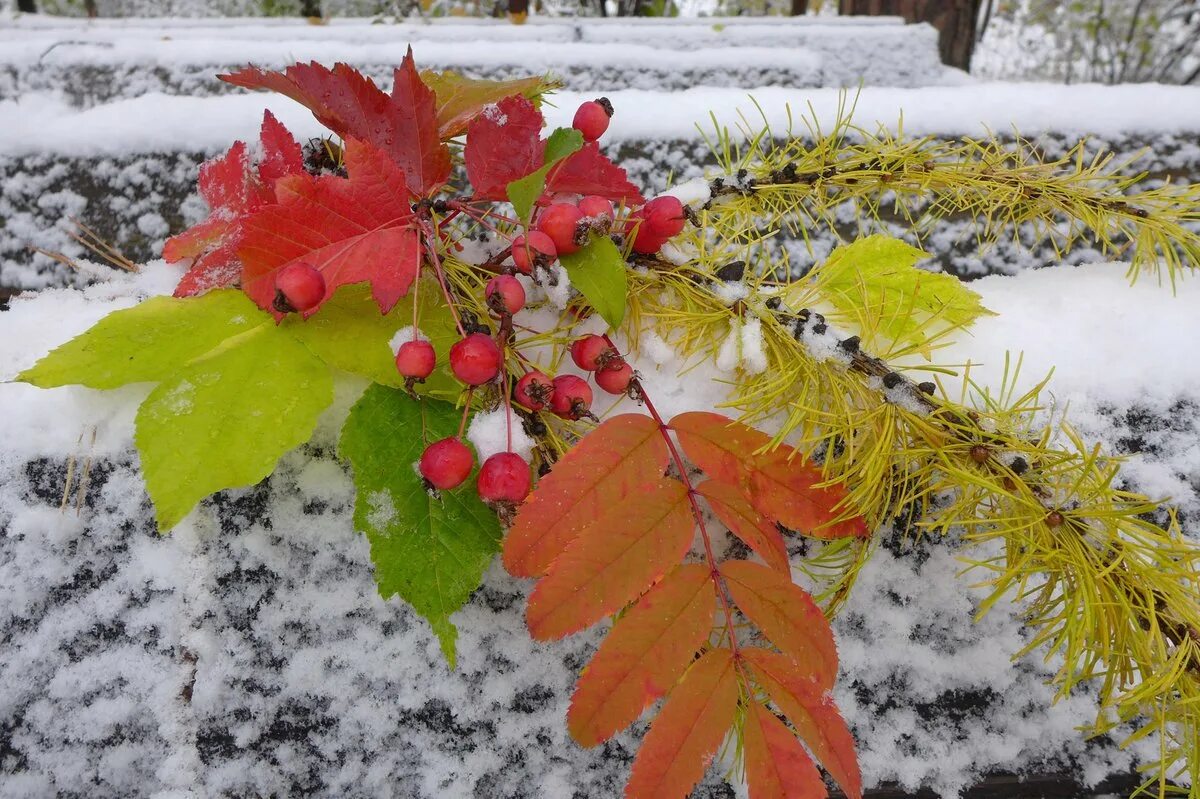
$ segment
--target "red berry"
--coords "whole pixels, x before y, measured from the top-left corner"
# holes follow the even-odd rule
[[[666,237],[660,236],[653,232],[647,221],[640,210],[630,216],[626,224],[626,235],[633,235],[632,250],[640,254],[650,255],[658,252],[666,241]]]
[[[607,220],[610,224],[614,217],[613,206],[611,201],[606,198],[594,195],[590,195],[582,198],[579,202],[578,206],[584,217],[599,220]]]
[[[535,411],[541,410],[551,402],[554,392],[554,386],[549,377],[537,370],[528,372],[519,379],[514,390],[514,395],[516,402],[530,410]]]
[[[276,296],[275,301],[275,309],[285,313],[292,311],[305,312],[314,308],[325,298],[326,283],[322,273],[310,264],[301,262],[291,264],[280,270],[275,277]]]
[[[550,237],[538,230],[532,230],[526,234],[517,236],[513,239],[511,253],[514,264],[517,270],[526,275],[531,275],[536,264],[549,265],[557,256],[557,252],[554,242]]]
[[[594,141],[600,138],[608,128],[613,111],[611,104],[605,97],[597,100],[583,102],[578,108],[573,119],[573,127],[581,132],[585,141]]]
[[[643,226],[655,235],[666,239],[677,235],[684,229],[686,218],[682,204],[678,198],[664,194],[649,201],[642,207],[642,213],[645,219]]]
[[[570,419],[579,419],[588,415],[593,397],[592,391],[586,380],[574,375],[560,375],[554,379],[553,384],[554,392],[550,402],[550,408],[558,416]]]
[[[622,359],[611,364],[607,367],[596,372],[595,377],[596,384],[605,391],[611,394],[622,394],[627,391],[634,376],[633,368]]]
[[[438,489],[451,489],[459,485],[469,476],[473,463],[473,456],[467,446],[457,438],[449,437],[430,444],[421,455],[418,468],[422,476],[433,486]]]
[[[436,356],[433,346],[427,341],[419,340],[407,341],[399,347],[396,355],[395,362],[397,369],[402,376],[422,381],[432,373],[436,363]]]
[[[620,356],[601,335],[585,335],[571,343],[571,358],[578,367],[587,371],[593,371],[603,368],[613,359]]]
[[[504,501],[516,503],[522,501],[528,495],[531,485],[531,477],[529,464],[517,454],[510,452],[500,452],[489,457],[481,466],[477,479],[477,490],[482,499],[493,502]]]
[[[578,251],[581,245],[577,241],[579,230],[579,223],[583,218],[583,214],[577,206],[564,203],[556,203],[545,209],[540,216],[536,228],[551,239],[558,255],[569,254]]]
[[[489,281],[485,288],[485,296],[488,305],[496,314],[506,313],[510,315],[518,312],[524,307],[526,299],[525,291],[519,281],[511,275],[499,275]]]
[[[499,372],[502,357],[499,347],[491,337],[482,333],[472,333],[454,344],[450,350],[449,357],[451,369],[456,378],[471,386],[478,386],[493,380]]]

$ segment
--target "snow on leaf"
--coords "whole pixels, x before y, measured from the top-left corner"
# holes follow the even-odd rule
[[[507,80],[478,79],[467,77],[456,71],[449,70],[441,72],[424,69],[421,73],[422,80],[436,95],[438,127],[441,139],[449,139],[464,133],[473,119],[487,106],[514,95],[519,95],[532,100],[551,88],[553,84],[540,77],[530,77]]]
[[[889,353],[893,344],[912,345],[927,355],[930,326],[952,329],[969,327],[980,315],[994,315],[982,305],[980,296],[955,276],[923,270],[915,264],[929,255],[898,239],[876,233],[833,250],[826,261],[810,273],[822,295],[838,309],[840,319],[856,325],[867,347]]]
[[[678,480],[661,477],[656,481],[645,483],[621,502],[607,507],[591,520],[550,566],[546,575],[536,586],[529,599],[526,614],[527,625],[534,639],[547,640],[562,637],[584,629],[625,606],[677,564],[686,552],[692,540],[694,524],[685,486]]]
[[[707,480],[695,487],[698,493],[707,500],[714,513],[729,529],[738,538],[766,561],[768,565],[790,578],[790,567],[786,546],[779,529],[753,506],[745,495],[737,486],[716,480]]]
[[[763,705],[753,701],[747,711],[743,732],[743,747],[746,778],[750,799],[824,799],[829,793],[819,772],[791,730]]]
[[[386,314],[407,293],[416,276],[420,257],[419,236],[413,224],[413,214],[400,169],[379,150],[367,143],[351,139],[346,141],[345,156],[349,177],[296,175],[284,178],[276,184],[277,202],[262,208],[248,218],[238,253],[243,263],[242,287],[261,308],[271,309],[275,294],[275,272],[291,263],[308,263],[324,273],[327,300],[340,285],[369,281],[375,301]]]
[[[650,590],[618,620],[580,677],[568,713],[568,727],[573,737],[584,746],[595,746],[633,723],[648,705],[667,693],[691,662],[698,648],[709,635],[716,606],[716,596],[707,566],[687,563],[678,567]]]
[[[479,498],[472,484],[432,496],[413,467],[427,444],[457,432],[460,413],[453,405],[428,398],[417,400],[398,389],[373,384],[352,408],[343,428],[338,452],[353,466],[356,490],[355,525],[368,536],[379,594],[386,599],[397,594],[428,620],[451,667],[455,665],[457,631],[449,617],[469,600],[498,548],[500,533],[498,518]],[[390,502],[395,513],[379,513],[383,496]]]
[[[734,560],[720,564],[720,571],[730,596],[744,615],[762,630],[770,641],[811,675],[822,691],[832,687],[838,671],[838,657],[831,628],[827,619],[808,593],[786,577],[767,567],[747,561]]]
[[[862,783],[853,738],[827,690],[809,676],[788,656],[759,648],[744,648],[741,653],[755,680],[784,714],[810,749],[850,799],[861,799]]]
[[[628,276],[625,261],[615,243],[608,236],[593,236],[587,245],[574,253],[560,255],[559,260],[566,271],[571,283],[613,329],[618,328],[624,319],[628,292]]]
[[[369,79],[347,64],[339,63],[331,70],[315,62],[290,66],[283,72],[271,72],[252,67],[218,77],[223,81],[245,88],[270,90],[286,95],[307,107],[322,124],[344,138],[367,141],[391,157],[403,172],[403,182],[413,195],[426,196],[445,184],[451,168],[450,151],[439,138],[435,95],[417,73],[410,48],[400,67],[395,70],[395,85],[391,95],[386,94]]]
[[[540,576],[579,533],[608,508],[619,504],[643,485],[656,481],[662,476],[668,461],[668,452],[657,425],[650,417],[638,414],[623,414],[609,419],[585,436],[558,461],[520,508],[504,542],[503,561],[507,570],[515,576],[529,577]]]
[[[848,508],[848,492],[841,483],[828,484],[820,470],[810,464],[791,447],[783,444],[769,450],[771,439],[766,434],[713,412],[688,412],[676,416],[670,423],[688,457],[712,478],[739,487],[762,515],[787,527],[820,538],[868,535],[867,523]]]
[[[708,652],[690,667],[678,685],[672,690],[644,738],[625,791],[626,799],[683,799],[701,778],[734,721],[739,693],[734,662],[729,649],[719,648]]]
[[[156,382],[168,378],[188,362],[205,354],[225,340],[259,325],[267,318],[240,290],[217,290],[195,298],[152,297],[135,306],[110,313],[85,332],[58,347],[16,378],[43,388],[72,384],[80,384],[99,389],[109,389],[135,382]]]
[[[218,490],[255,484],[269,475],[282,455],[310,438],[319,415],[332,401],[332,380],[328,368],[304,346],[270,322],[269,317],[258,315],[257,325],[226,340],[205,355],[181,367],[152,391],[137,411],[135,437],[148,493],[153,502],[160,530],[166,531],[180,521],[199,500]]]

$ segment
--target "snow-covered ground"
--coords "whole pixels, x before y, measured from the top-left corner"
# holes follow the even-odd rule
[[[527,584],[507,577],[497,563],[459,618],[459,670],[447,672],[428,627],[399,601],[382,602],[375,592],[365,540],[352,529],[350,476],[331,454],[342,416],[361,386],[346,382],[312,443],[288,455],[269,481],[207,502],[165,539],[155,533],[131,442],[132,417],[145,388],[106,392],[0,383],[0,796],[377,796],[499,799],[619,796],[639,729],[591,752],[568,739],[563,722],[570,685],[599,637],[594,631],[549,646],[530,642],[521,615]],[[261,94],[180,95],[181,76],[251,58],[317,57],[393,61],[413,28],[345,22],[319,27],[288,22],[138,21],[95,24],[24,18],[0,31],[0,285],[35,286],[56,280],[19,252],[31,244],[65,250],[67,215],[139,238],[146,250],[203,211],[191,190],[196,160],[253,135],[266,106],[302,136],[318,132],[310,115],[287,101]],[[1109,738],[1085,744],[1076,728],[1095,716],[1095,696],[1086,689],[1051,707],[1050,665],[1032,656],[1010,666],[1026,635],[1006,606],[973,625],[974,594],[951,541],[880,547],[835,626],[844,666],[836,696],[856,731],[867,785],[890,781],[951,796],[990,771],[1060,772],[1089,784],[1131,770],[1139,753],[1118,752]],[[998,317],[982,320],[937,360],[973,364],[976,380],[994,381],[1008,351],[1023,353],[1029,383],[1056,367],[1050,395],[1090,439],[1136,454],[1124,472],[1134,488],[1174,498],[1190,521],[1200,513],[1200,362],[1190,350],[1200,334],[1200,280],[1184,281],[1177,295],[1149,279],[1129,288],[1122,264],[1056,268],[1000,248],[1016,277],[992,276],[972,283]],[[756,85],[687,86],[708,64],[783,65],[797,75],[847,47],[845,62],[879,55],[880,36],[904,37],[887,21],[825,35],[819,25],[710,21],[681,28],[660,22],[591,25],[545,21],[521,28],[452,21],[415,31],[417,57],[457,58],[456,42],[488,36],[494,43],[461,55],[482,70],[526,59],[538,69],[578,53],[576,76],[602,75],[604,49],[630,70],[670,69],[679,86],[606,91],[618,111],[607,139],[641,183],[660,189],[704,152],[695,125],[758,117],[751,93],[778,131],[787,120],[785,106],[831,118],[838,90]],[[911,53],[905,80],[869,81],[857,103],[859,124],[903,122],[909,133],[949,136],[1019,128],[1059,146],[1075,135],[1094,135],[1125,148],[1149,142],[1155,171],[1200,174],[1200,90],[1152,86],[1104,88],[980,83],[938,69],[923,72],[929,51]],[[111,310],[172,289],[177,270],[157,262],[135,276],[99,271],[76,279],[89,288],[44,290],[0,312],[0,382]],[[691,407],[701,395],[697,374],[666,358],[640,363],[666,407]],[[118,66],[131,76],[160,68],[164,75],[108,91],[54,91],[56,76]],[[63,508],[68,464],[91,462],[84,498]],[[592,83],[559,94],[547,116],[563,125]],[[715,768],[697,797],[727,796]]]

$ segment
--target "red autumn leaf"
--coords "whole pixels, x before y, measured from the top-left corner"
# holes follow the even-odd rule
[[[708,480],[696,486],[696,491],[707,500],[715,515],[728,527],[730,531],[755,552],[770,566],[790,579],[791,574],[787,550],[781,533],[773,523],[754,508],[741,490],[734,485],[716,480]]]
[[[470,78],[451,70],[440,72],[424,70],[420,73],[423,81],[436,95],[439,132],[442,139],[452,138],[465,132],[470,122],[487,106],[514,95],[522,95],[531,99],[554,85],[537,76],[506,80],[495,80]]]
[[[261,136],[263,156],[256,169],[251,166],[246,145],[237,141],[224,156],[206,162],[200,169],[199,192],[210,208],[209,218],[168,240],[163,249],[164,260],[174,263],[187,258],[193,259],[188,271],[181,279],[174,292],[177,297],[190,296],[235,283],[241,270],[237,249],[242,233],[242,224],[248,214],[274,200],[273,184],[279,177],[304,171],[299,144],[268,110],[264,115]]]
[[[621,503],[638,488],[661,477],[668,463],[668,451],[657,425],[650,417],[638,414],[623,414],[609,419],[585,436],[560,459],[548,475],[540,480],[536,490],[521,506],[504,542],[503,563],[513,576],[531,577],[541,575],[579,533],[607,509]]]
[[[420,246],[402,173],[391,159],[371,145],[351,139],[346,141],[345,154],[348,178],[300,174],[284,177],[276,183],[277,202],[260,208],[247,219],[238,253],[243,265],[242,288],[261,308],[270,309],[275,296],[274,276],[279,269],[301,261],[321,270],[326,282],[325,300],[342,284],[370,282],[373,297],[385,314],[408,292],[419,268]]]
[[[734,720],[739,693],[734,661],[728,648],[710,650],[690,667],[681,681],[669,695],[644,739],[625,791],[626,799],[683,799],[701,778]]]
[[[763,649],[750,647],[742,650],[742,654],[757,683],[763,687],[773,702],[784,714],[810,749],[850,799],[861,799],[862,789],[861,776],[852,736],[829,694],[801,671],[793,660],[783,655]]]
[[[691,662],[697,649],[710,634],[716,605],[716,595],[708,568],[700,564],[686,564],[678,567],[650,590],[617,622],[579,679],[568,713],[568,727],[573,737],[584,746],[594,746],[633,723],[648,705],[668,692]]]
[[[864,519],[848,511],[848,491],[842,484],[818,485],[826,481],[820,471],[785,444],[765,452],[772,438],[759,431],[712,412],[688,412],[676,416],[670,423],[688,457],[711,478],[740,487],[757,510],[768,518],[807,535],[826,539],[850,536],[865,536],[869,532]]]
[[[536,586],[529,599],[526,614],[527,625],[534,639],[547,640],[562,637],[586,628],[628,604],[680,561],[692,542],[694,525],[686,488],[677,480],[660,477],[654,482],[642,484],[621,502],[610,506],[592,520],[552,563],[547,574]]]
[[[530,101],[520,96],[510,96],[485,109],[472,120],[468,128],[464,157],[467,175],[477,199],[507,200],[506,188],[509,183],[533,172],[542,165],[544,145],[539,138],[544,122],[542,115]]]
[[[506,200],[508,183],[534,172],[544,164],[546,142],[539,137],[545,120],[532,102],[520,95],[504,99],[476,116],[468,128],[464,157],[470,182],[478,199]],[[636,186],[629,182],[626,172],[601,153],[597,144],[592,141],[551,169],[545,184],[545,193],[573,193],[599,195],[631,205],[641,204],[643,199]]]
[[[771,642],[813,676],[822,691],[832,687],[838,671],[837,652],[829,622],[807,592],[772,569],[752,562],[735,560],[721,564],[720,571],[730,596],[744,615],[760,629]]]
[[[413,195],[427,196],[446,183],[451,167],[450,152],[439,138],[436,97],[417,72],[410,48],[400,67],[396,69],[392,95],[386,94],[369,79],[348,65],[339,63],[331,70],[315,62],[288,67],[284,72],[271,72],[252,67],[218,77],[228,83],[250,89],[266,89],[283,94],[306,106],[322,124],[346,139],[353,138],[368,142],[391,157],[400,166],[405,183]]]
[[[748,709],[743,730],[744,762],[750,799],[824,799],[829,793],[819,772],[791,730],[763,705],[753,701]]]

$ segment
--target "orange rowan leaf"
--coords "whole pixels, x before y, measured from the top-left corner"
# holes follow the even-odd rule
[[[561,458],[521,507],[504,541],[503,564],[513,576],[530,577],[541,575],[579,533],[606,510],[621,503],[638,488],[662,477],[668,461],[668,451],[657,424],[650,417],[637,414],[623,414],[609,419],[585,436]]]
[[[763,705],[753,702],[748,710],[743,731],[744,763],[750,799],[824,799],[829,793],[819,772],[791,730]]]
[[[709,651],[691,666],[667,699],[644,739],[625,792],[626,799],[683,799],[701,778],[734,720],[739,693],[733,658],[729,650],[723,648]]]
[[[853,536],[866,537],[870,531],[864,519],[856,514],[848,516],[848,492],[843,484],[820,485],[825,479],[820,469],[810,464],[790,447],[781,446],[775,450],[761,454],[752,461],[750,469],[751,494],[755,505],[767,516],[777,520],[786,527],[818,538],[829,539]]]
[[[838,669],[838,658],[830,624],[809,594],[790,580],[769,568],[752,562],[736,560],[724,563],[719,567],[730,596],[745,616],[760,628],[771,642],[815,678],[821,690],[832,688]]]
[[[644,484],[622,501],[607,508],[591,522],[552,564],[529,598],[526,614],[527,625],[534,639],[545,640],[563,637],[592,625],[632,601],[680,561],[692,541],[694,525],[686,487],[677,480],[661,477],[656,482]]]
[[[866,522],[856,515],[848,515],[848,492],[842,484],[819,485],[825,481],[821,471],[785,444],[767,451],[771,438],[760,431],[711,412],[688,412],[674,417],[669,425],[676,433],[687,456],[710,477],[741,488],[757,510],[769,519],[808,535],[825,539],[868,534]]]
[[[788,719],[809,748],[850,799],[861,799],[862,790],[861,779],[853,738],[830,696],[824,688],[786,655],[759,648],[745,648],[741,653],[754,678]]]
[[[781,533],[773,523],[753,507],[743,492],[733,485],[715,480],[708,480],[696,486],[696,491],[707,500],[715,515],[742,541],[766,561],[768,565],[790,579],[791,574],[787,550]]]
[[[633,723],[648,705],[668,692],[691,662],[697,650],[710,633],[716,608],[716,596],[708,566],[700,564],[680,565],[649,591],[618,621],[580,677],[568,713],[568,727],[574,739],[584,746],[594,746]]]

